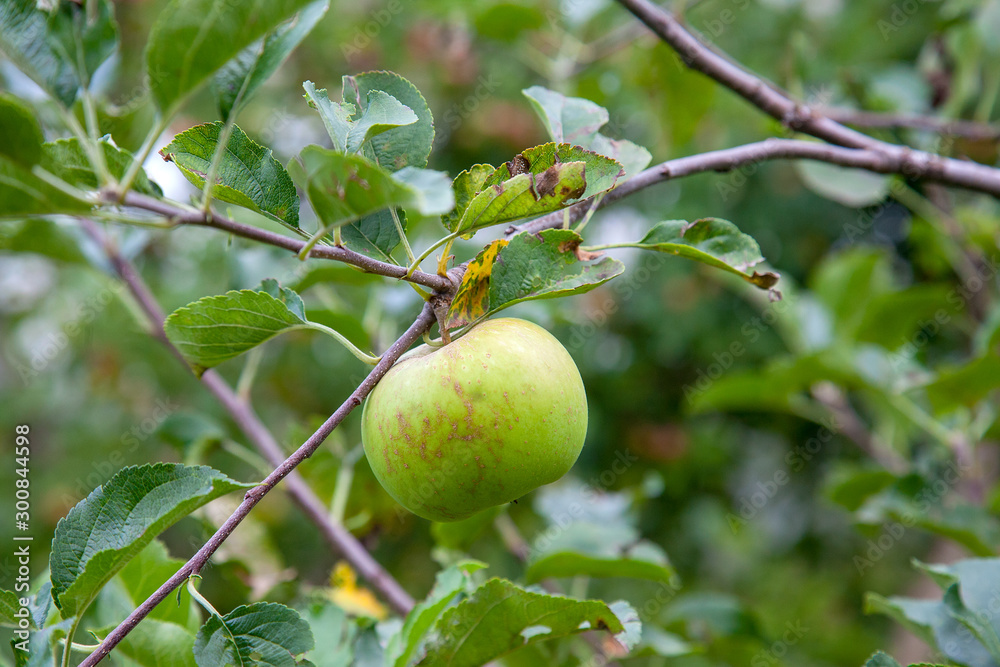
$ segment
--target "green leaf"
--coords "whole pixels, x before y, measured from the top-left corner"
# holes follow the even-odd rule
[[[401,239],[392,216],[392,212],[388,208],[365,216],[356,222],[349,223],[341,227],[342,243],[349,249],[380,261],[395,263],[391,256],[392,251],[401,243]],[[402,231],[406,231],[406,215],[400,208],[397,213]]]
[[[78,504],[57,525],[50,558],[52,596],[65,619],[83,612],[108,580],[120,570],[158,534],[197,508],[218,497],[237,489],[253,488],[253,484],[239,483],[208,467],[161,463],[124,469]]]
[[[306,658],[317,667],[355,667],[353,645],[358,629],[343,609],[327,600],[313,602],[298,610],[303,619],[310,625],[315,641],[315,645]]]
[[[20,619],[20,613],[21,607],[19,594],[8,590],[0,590],[0,626],[9,627],[17,627]],[[29,610],[27,619],[31,627],[34,627],[33,619],[31,619]]]
[[[355,105],[347,103],[341,104],[330,100],[327,89],[316,89],[314,84],[310,81],[303,82],[304,96],[310,106],[316,109],[333,143],[334,150],[338,152],[347,152],[348,137],[351,131],[352,123],[351,117],[355,111]]]
[[[902,667],[895,659],[881,651],[878,651],[865,662],[864,667]]]
[[[222,665],[239,665],[243,667],[294,667],[298,664],[295,657],[314,648],[314,638],[308,623],[294,610],[280,604],[264,602],[257,603],[238,607],[221,618],[213,615],[202,627],[198,633],[194,647],[194,656],[199,667],[218,667]]]
[[[658,546],[646,540],[640,540],[633,529],[624,531],[627,539],[621,540],[609,538],[607,526],[581,521],[575,521],[546,543],[544,550],[533,557],[529,563],[525,573],[525,580],[529,583],[536,583],[550,577],[570,577],[582,575],[594,577],[625,577],[670,582],[676,575],[665,554]]]
[[[442,222],[447,229],[454,231],[474,198],[482,191],[486,180],[495,172],[496,168],[486,164],[478,164],[460,173],[453,181],[453,186],[456,202],[454,209],[443,216]]]
[[[455,198],[451,180],[445,172],[411,167],[404,167],[393,174],[393,178],[409,187],[414,192],[414,202],[413,207],[419,212],[426,212],[430,214],[441,214],[450,212],[455,207]]]
[[[81,4],[73,2],[53,3],[53,9],[42,9],[36,0],[9,0],[0,4],[0,49],[25,73],[57,100],[68,108],[75,100],[79,89],[114,51],[118,41],[117,27],[114,20],[112,6],[109,0],[99,0],[96,5],[98,14],[93,22],[87,20],[86,10]],[[77,56],[78,52],[83,54],[83,62]]]
[[[372,91],[381,91],[393,98],[413,112],[417,118],[416,122],[391,129],[372,138],[370,144],[376,163],[392,173],[408,166],[419,168],[425,167],[433,145],[434,135],[433,117],[425,99],[412,83],[395,73],[383,71],[376,71],[343,77],[343,101],[355,106],[356,112],[363,117],[367,110],[365,103]]]
[[[192,651],[196,634],[201,624],[201,619],[197,605],[182,588],[177,595],[171,595],[160,603],[143,622],[136,626],[115,650],[142,667],[194,667],[195,663]],[[171,558],[162,542],[154,540],[135,557],[104,587],[95,605],[98,618],[109,625],[96,634],[104,637],[117,626],[118,622],[144,601],[185,564],[183,560]]]
[[[347,152],[356,152],[372,138],[394,128],[409,125],[417,122],[418,118],[413,111],[390,95],[380,90],[368,91],[367,102],[360,118],[352,122],[352,126],[347,138]]]
[[[807,187],[819,195],[852,208],[861,208],[874,205],[883,201],[889,193],[890,180],[888,176],[859,169],[853,169],[811,160],[798,160],[793,163],[799,175]]]
[[[306,6],[291,20],[277,27],[263,38],[247,47],[216,73],[213,82],[221,117],[227,120],[234,110],[241,90],[240,107],[249,101],[253,95],[274,73],[324,16],[329,6],[329,0],[315,0]]]
[[[748,282],[762,289],[770,289],[778,282],[779,274],[768,272],[747,274],[746,270],[763,261],[758,244],[751,236],[742,233],[732,222],[715,218],[705,218],[690,223],[682,220],[671,220],[658,223],[638,243],[621,245],[629,247],[635,247],[667,253],[695,260],[738,275]]]
[[[76,137],[47,143],[43,145],[42,167],[70,184],[83,189],[98,189],[99,180],[91,165],[89,156]],[[118,179],[122,179],[134,162],[133,155],[102,139],[97,143],[104,154],[106,164],[112,176]],[[140,170],[133,186],[134,190],[155,197],[162,197],[162,191],[157,184],[149,180],[144,170]]]
[[[527,172],[538,176],[552,167],[565,163],[580,162],[584,163],[586,186],[584,192],[579,195],[578,199],[586,199],[597,194],[611,189],[624,173],[621,164],[610,158],[571,144],[563,143],[547,143],[524,150],[520,155],[527,161]],[[498,184],[511,177],[508,162],[498,168],[491,178],[487,180],[486,185]]]
[[[928,384],[923,385],[922,389],[936,412],[946,413],[963,406],[972,407],[989,396],[1000,387],[1000,356],[991,352],[986,355],[959,366],[942,368],[931,380]]]
[[[546,213],[560,209],[579,199],[586,189],[585,166],[582,162],[571,162],[553,166],[536,178],[533,174],[521,174],[496,184],[487,184],[483,191],[470,201],[462,217],[451,231],[460,232],[467,238],[480,229]]]
[[[508,242],[500,240],[489,245],[470,263],[448,312],[447,321],[449,327],[462,326],[493,314],[504,308],[527,300],[562,297],[587,292],[624,272],[624,264],[610,257],[600,257],[580,251],[581,237],[573,230],[549,229],[537,234],[519,234]]]
[[[221,68],[260,38],[310,4],[310,0],[172,0],[161,12],[151,30],[146,52],[146,66],[152,96],[160,111],[166,111],[182,103]]]
[[[14,96],[5,93],[0,95],[0,154],[21,165],[29,168],[42,160],[42,152],[43,134],[34,112]]]
[[[398,127],[410,125],[418,122],[418,117],[411,109],[389,94],[380,90],[370,90],[367,94],[367,102],[357,119],[352,118],[358,113],[356,105],[350,102],[337,103],[330,100],[326,89],[316,89],[312,82],[306,81],[303,85],[306,92],[305,98],[318,111],[337,152],[356,153],[374,137]]]
[[[91,210],[92,204],[77,199],[51,185],[28,169],[0,155],[0,218],[21,218],[25,216],[54,214],[59,213],[83,213]]]
[[[176,310],[166,319],[164,330],[168,338],[181,352],[185,358],[199,374],[212,367],[241,354],[285,331],[308,327],[309,323],[283,300],[265,292],[251,290],[229,291],[225,295],[205,297]]]
[[[609,115],[606,109],[591,101],[583,98],[568,97],[540,86],[533,86],[522,91],[541,118],[550,137],[557,143],[571,143],[586,147],[608,121]]]
[[[590,630],[602,630],[617,634],[625,629],[618,617],[604,602],[593,600],[578,600],[528,591],[504,579],[491,579],[460,604],[447,610],[434,627],[434,633],[428,642],[426,656],[417,664],[430,666],[447,664],[451,667],[477,667],[524,646],[545,640],[562,637]]]
[[[440,187],[451,185],[441,177],[414,176],[415,183],[429,190],[422,190],[398,179],[360,155],[349,155],[315,146],[308,146],[302,152],[299,159],[289,162],[289,171],[297,183],[306,192],[324,228],[332,228],[356,221],[380,210],[395,207],[411,208],[421,214],[432,215],[447,212],[453,205],[453,197],[440,194]]]
[[[439,572],[436,577],[436,583],[426,599],[417,604],[407,615],[401,630],[391,638],[385,652],[386,666],[391,667],[406,667],[416,652],[421,641],[451,602],[469,583],[471,573],[484,568],[486,564],[471,560],[466,560],[455,564]]]
[[[0,250],[11,252],[24,252],[40,254],[64,262],[86,264],[87,258],[80,249],[80,244],[70,231],[53,221],[41,218],[30,218],[17,222],[13,221],[0,225]]]
[[[568,97],[540,86],[533,86],[521,91],[530,101],[543,122],[550,137],[557,143],[567,142],[609,157],[621,163],[625,170],[623,177],[631,177],[646,167],[653,158],[648,150],[630,141],[610,139],[598,131],[610,120],[607,110],[593,102],[582,98]]]
[[[252,141],[239,127],[234,125],[216,174],[216,181],[212,188],[212,195],[220,200],[242,206],[282,223],[291,228],[298,229],[299,219],[299,198],[291,179],[271,150]],[[224,127],[220,121],[193,127],[177,135],[160,153],[166,160],[174,162],[188,180],[196,187],[203,188]]]

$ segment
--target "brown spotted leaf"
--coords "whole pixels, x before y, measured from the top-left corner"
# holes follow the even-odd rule
[[[625,266],[617,259],[580,251],[581,237],[572,230],[552,229],[536,234],[521,234],[506,242],[495,242],[486,247],[469,266],[448,315],[449,327],[461,326],[493,314],[506,307],[528,300],[560,297],[587,292],[623,272]]]
[[[448,311],[447,326],[451,328],[465,325],[484,317],[489,310],[489,294],[490,276],[497,254],[509,243],[504,239],[497,239],[488,245],[469,263],[461,283]]]
[[[623,603],[608,604],[598,600],[580,600],[525,590],[507,580],[496,578],[488,581],[461,603],[447,610],[440,618],[429,635],[425,655],[418,665],[447,665],[451,667],[478,667],[526,645],[592,630],[602,630],[612,634],[622,644],[627,646],[633,643],[625,625],[635,625],[635,611]]]
[[[731,222],[716,218],[706,218],[690,222],[679,220],[665,221],[657,224],[638,243],[622,244],[622,246],[642,248],[677,255],[713,266],[735,274],[761,289],[772,289],[781,277],[775,272],[747,273],[748,269],[763,261],[759,246],[753,238],[743,233]]]

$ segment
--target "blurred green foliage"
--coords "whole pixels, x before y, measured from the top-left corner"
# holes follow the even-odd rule
[[[537,321],[561,339],[579,364],[590,402],[590,431],[573,477],[505,509],[531,545],[543,553],[548,532],[560,533],[570,503],[579,498],[599,525],[624,527],[668,555],[677,577],[655,582],[625,577],[565,580],[573,594],[632,603],[644,624],[643,643],[631,665],[860,665],[879,647],[903,661],[934,658],[884,617],[865,615],[864,594],[924,596],[910,558],[933,562],[993,554],[1000,543],[1000,489],[997,485],[997,388],[1000,383],[1000,229],[996,199],[888,178],[878,180],[874,199],[847,207],[836,198],[858,186],[833,172],[819,175],[833,195],[791,163],[775,162],[660,184],[598,213],[586,232],[593,243],[633,241],[660,220],[725,217],[758,241],[785,297],[777,303],[739,279],[690,262],[637,251],[615,252],[628,266],[623,276],[581,297],[517,305],[509,314]],[[611,111],[605,134],[647,146],[656,162],[786,133],[781,126],[682,64],[617,4],[598,0],[532,2],[336,2],[294,54],[239,114],[240,127],[285,163],[306,144],[325,142],[324,126],[302,98],[302,80],[336,90],[341,76],[379,68],[398,72],[417,85],[433,110],[437,135],[428,166],[454,175],[476,162],[499,164],[548,139],[521,90],[535,84],[594,101]],[[220,407],[146,330],[120,283],[102,271],[99,251],[71,222],[0,222],[0,432],[9,443],[16,424],[31,424],[36,576],[56,523],[79,500],[125,465],[167,460],[210,465],[236,479],[256,480],[268,472]],[[708,0],[671,3],[711,44],[812,104],[996,121],[1000,66],[996,0],[966,2]],[[365,349],[383,350],[420,307],[410,288],[314,261],[304,266],[288,253],[204,229],[147,230],[121,226],[108,229],[140,270],[167,312],[197,299],[276,278],[304,294],[310,320],[333,326]],[[490,576],[523,577],[524,567],[506,549],[490,518],[437,527],[401,511],[377,484],[360,451],[358,412],[300,470],[324,501],[332,501],[337,480],[352,480],[342,513],[346,524],[413,595],[425,596],[439,567],[470,556],[488,563]],[[269,495],[203,573],[202,591],[223,614],[253,600],[298,603],[310,590],[328,588],[336,559],[286,496]],[[367,372],[362,363],[321,335],[298,330],[261,348],[252,395],[255,406],[289,452],[338,406]],[[151,101],[143,95],[142,48],[163,1],[114,3],[122,40],[121,53],[95,77],[105,99],[100,124],[123,149],[136,150],[153,120]],[[884,129],[887,139],[995,165],[998,143]],[[204,509],[164,535],[171,555],[187,559],[226,515]],[[561,639],[521,650],[507,664],[585,664],[586,645]],[[170,135],[218,116],[211,94],[203,90],[173,123]],[[176,171],[149,172],[169,196],[184,200],[192,192]],[[32,95],[24,78],[3,62],[3,84],[16,95]],[[423,249],[438,235],[429,223],[416,223],[410,243]],[[0,586],[13,579],[14,558],[6,546],[0,557]],[[465,260],[481,248],[486,235],[456,245],[455,254]],[[13,506],[9,465],[0,476],[2,506]],[[245,360],[219,367],[236,384]],[[0,543],[11,544],[12,524],[0,522]]]

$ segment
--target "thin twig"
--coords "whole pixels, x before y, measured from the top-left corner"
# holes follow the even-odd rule
[[[729,172],[745,166],[780,159],[809,159],[886,174],[901,173],[910,177],[924,176],[952,184],[961,184],[953,180],[946,180],[938,170],[938,157],[916,151],[908,154],[910,158],[902,162],[877,150],[847,148],[810,141],[790,139],[770,138],[762,141],[670,160],[644,170],[604,195],[603,199],[595,204],[589,199],[577,203],[569,208],[571,223],[581,220],[592,207],[597,210],[657,183],[705,172]],[[508,235],[520,232],[536,233],[542,230],[563,225],[563,211],[556,211],[519,226],[508,228]],[[1000,197],[1000,170],[976,165],[982,172],[982,191]]]
[[[239,236],[299,253],[307,242],[227,219],[212,212],[207,214],[201,211],[177,206],[169,202],[135,192],[128,192],[124,196],[109,190],[102,192],[102,199],[110,204],[122,203],[127,206],[154,212],[178,224],[183,224],[212,227]],[[409,281],[426,286],[438,291],[446,292],[452,289],[450,281],[443,277],[418,271],[407,276],[407,268],[374,259],[343,247],[317,245],[310,251],[309,256],[340,261],[360,268],[368,272]]]
[[[914,114],[864,111],[837,107],[819,107],[816,112],[843,124],[871,128],[924,130],[947,136],[960,137],[976,141],[1000,141],[1000,127],[991,124],[965,120],[959,120]]]

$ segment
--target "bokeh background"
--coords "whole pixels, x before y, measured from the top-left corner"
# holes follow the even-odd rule
[[[722,217],[757,239],[771,269],[781,272],[781,302],[737,279],[674,257],[615,251],[629,268],[624,276],[584,296],[517,306],[508,313],[539,322],[562,340],[579,365],[589,395],[591,421],[586,447],[570,478],[508,508],[531,544],[576,496],[597,491],[589,511],[603,522],[633,526],[668,553],[680,582],[662,590],[628,578],[569,582],[572,592],[633,602],[646,624],[686,643],[679,657],[635,660],[669,665],[859,665],[877,647],[915,661],[931,651],[890,620],[864,614],[864,592],[926,596],[932,587],[909,563],[913,557],[936,562],[992,553],[1000,542],[995,467],[1000,312],[996,299],[1000,236],[996,199],[809,165],[775,162],[658,185],[598,213],[586,231],[591,244],[634,240],[659,220]],[[398,71],[421,90],[434,112],[438,138],[428,166],[454,174],[475,163],[499,164],[548,138],[521,90],[535,84],[595,101],[610,110],[606,133],[645,145],[658,161],[789,133],[728,91],[682,66],[676,56],[615,2],[334,1],[325,18],[238,118],[240,127],[286,162],[307,144],[327,141],[320,120],[302,98],[302,80],[338,91],[342,75],[375,69]],[[31,424],[37,571],[56,523],[75,503],[124,465],[164,460],[206,463],[242,480],[262,478],[261,462],[207,392],[147,333],[125,291],[71,223],[0,222],[0,441],[12,443],[15,424]],[[667,3],[709,42],[812,105],[993,121],[1000,80],[1000,1],[691,0]],[[417,312],[420,301],[408,287],[315,261],[304,267],[287,253],[204,229],[151,230],[110,227],[168,312],[198,298],[276,278],[304,293],[311,318],[338,328],[364,348],[382,351]],[[345,522],[414,595],[425,595],[439,566],[463,550],[489,563],[489,574],[518,577],[522,569],[487,521],[452,534],[399,510],[374,480],[362,455],[357,411],[300,470],[330,503],[338,480],[352,484],[343,506]],[[216,556],[201,588],[222,612],[250,600],[294,601],[307,590],[328,588],[336,559],[290,501],[280,491],[269,496]],[[363,366],[328,338],[299,331],[264,346],[251,395],[264,420],[290,451],[339,405],[366,372]],[[151,124],[153,108],[143,96],[142,47],[163,2],[116,1],[123,48],[99,80],[119,145],[135,150]],[[971,140],[909,130],[873,130],[886,139],[994,164],[996,138]],[[173,556],[187,558],[228,514],[222,501],[181,522],[164,536]],[[186,201],[192,191],[174,167],[153,155],[147,169],[168,195]],[[217,116],[207,91],[174,122],[172,134]],[[38,99],[23,77],[5,61],[0,66],[3,88]],[[933,485],[955,467],[955,449],[974,458],[958,484]],[[0,470],[0,500],[12,507],[14,466],[9,457]],[[411,232],[414,248],[426,248],[441,232],[427,223]],[[454,250],[461,262],[493,237],[486,232]],[[0,563],[4,588],[13,577],[13,557],[5,547]],[[219,369],[236,384],[246,359]],[[9,544],[13,526],[0,521],[0,543]],[[545,664],[527,653],[509,664]]]

